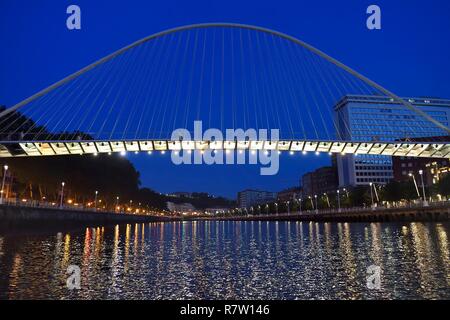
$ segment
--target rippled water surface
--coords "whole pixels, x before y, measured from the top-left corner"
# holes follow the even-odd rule
[[[306,299],[441,298],[450,299],[449,237],[450,223],[323,223],[277,222],[180,222],[143,224],[93,228],[67,232],[49,232],[36,235],[0,234],[0,299],[48,298],[57,299],[236,299]],[[79,265],[81,272],[81,290],[68,290],[66,284],[68,265]],[[367,268],[372,265],[381,267],[381,289],[367,289]]]

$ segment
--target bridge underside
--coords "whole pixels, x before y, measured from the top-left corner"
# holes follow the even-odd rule
[[[40,156],[98,154],[103,153],[119,153],[123,154],[127,152],[139,153],[139,152],[195,150],[247,150],[254,151],[261,150],[287,152],[309,152],[347,154],[360,154],[417,157],[450,158],[450,143],[444,142],[358,142],[334,141],[304,141],[297,140],[269,141],[181,141],[159,140],[121,140],[107,141],[86,140],[82,141],[18,141],[0,142],[0,157],[21,157]]]

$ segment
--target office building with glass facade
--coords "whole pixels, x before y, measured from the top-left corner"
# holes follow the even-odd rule
[[[448,134],[437,126],[403,105],[387,97],[378,96],[346,95],[334,106],[337,129],[337,136],[341,139],[347,141],[396,141],[402,139],[411,139],[415,137],[442,136]],[[347,154],[338,156],[337,160],[339,181],[339,187],[366,185],[370,183],[385,184],[393,179],[392,157],[379,155],[367,155]],[[402,98],[443,124],[448,126],[450,119],[450,100],[433,98]]]

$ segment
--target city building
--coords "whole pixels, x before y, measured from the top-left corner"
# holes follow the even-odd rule
[[[338,187],[338,181],[337,170],[336,166],[332,165],[319,168],[312,172],[308,172],[302,176],[302,180],[303,196],[310,196],[317,195],[329,192],[335,192]]]
[[[239,208],[248,208],[254,205],[261,204],[269,202],[274,201],[277,199],[277,193],[273,192],[256,190],[249,189],[245,189],[247,190],[240,191],[237,196],[238,204]]]
[[[182,198],[180,197],[190,198],[192,197],[191,193],[187,192],[174,192],[170,194],[168,194],[169,197],[173,197]]]
[[[346,95],[334,106],[338,135],[342,140],[351,141],[393,141],[401,139],[410,139],[416,137],[441,136],[446,134],[443,130],[415,113],[403,105],[387,97],[377,96]],[[363,155],[348,154],[337,156],[339,187],[366,185],[370,183],[385,184],[393,179],[392,157],[379,155]],[[443,124],[448,126],[450,119],[450,100],[431,98],[402,98]]]
[[[167,207],[169,211],[177,213],[191,213],[196,211],[196,209],[192,204],[188,203],[181,203],[167,202]]]
[[[426,164],[424,172],[425,172],[425,176],[426,184],[430,186],[431,185],[436,184],[444,177],[450,172],[450,166],[449,162],[445,160],[440,162],[436,161],[436,158],[435,160],[427,164]]]
[[[393,176],[395,181],[406,181],[412,178],[409,174],[417,175],[421,169],[424,176],[424,183],[429,186],[438,182],[443,175],[447,174],[450,161],[449,159],[435,158],[426,158],[404,157],[392,157],[393,171]],[[426,137],[414,138],[407,140],[412,142],[429,141],[450,141],[450,136],[440,136],[436,137]]]
[[[411,180],[412,178],[410,174],[414,175],[417,180],[421,169],[422,171],[425,186],[431,186],[439,182],[440,179],[446,175],[447,175],[450,170],[450,163],[449,159],[418,158],[398,157],[393,157],[393,168],[394,180],[399,182]]]
[[[286,189],[279,192],[278,191],[277,198],[280,201],[288,201],[292,200],[297,199],[300,197],[301,197],[302,188],[300,187],[293,187]]]

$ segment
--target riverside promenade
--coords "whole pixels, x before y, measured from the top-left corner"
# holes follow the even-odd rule
[[[128,214],[88,210],[51,207],[28,206],[12,205],[0,205],[0,225],[4,227],[16,225],[42,226],[55,225],[102,225],[113,224],[136,223],[175,221],[181,220],[176,217],[170,217],[151,215]]]
[[[245,221],[305,221],[328,222],[378,222],[411,221],[449,221],[450,215],[450,203],[444,202],[434,203],[427,206],[421,206],[386,208],[382,207],[372,208],[354,208],[338,210],[324,210],[316,211],[312,210],[308,211],[287,213],[255,215],[216,217],[203,219],[220,220]]]

